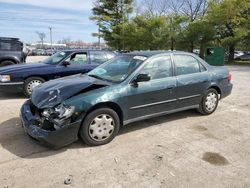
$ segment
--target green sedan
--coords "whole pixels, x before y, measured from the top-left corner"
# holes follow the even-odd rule
[[[196,109],[202,114],[208,115],[212,113],[216,110],[219,100],[229,95],[232,89],[231,75],[225,67],[216,67],[208,65],[205,61],[193,54],[184,52],[160,51],[148,51],[144,52],[135,52],[119,55],[113,59],[103,64],[86,74],[81,74],[54,80],[45,83],[38,86],[33,90],[31,98],[23,104],[20,115],[24,129],[30,137],[39,142],[48,146],[58,148],[71,143],[80,138],[88,145],[95,146],[109,143],[118,134],[120,127],[133,122],[188,109]]]

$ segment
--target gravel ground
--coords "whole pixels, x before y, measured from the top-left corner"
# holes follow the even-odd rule
[[[80,141],[59,150],[51,150],[32,142],[24,132],[18,116],[20,107],[26,99],[20,94],[0,94],[0,107],[1,111],[0,122],[0,187],[22,187],[26,188],[33,187],[113,187],[206,187],[250,187],[250,78],[250,67],[244,66],[228,66],[232,73],[234,86],[232,95],[220,102],[217,111],[209,116],[202,116],[193,110],[182,112],[135,123],[122,128],[119,135],[109,144],[98,147],[88,147]]]

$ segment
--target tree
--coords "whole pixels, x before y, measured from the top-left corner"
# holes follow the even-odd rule
[[[208,22],[209,21],[204,19],[202,20],[198,20],[194,22],[189,23],[189,24],[183,32],[182,39],[182,46],[184,43],[191,44],[186,46],[191,50],[189,51],[193,50],[194,45],[195,46],[199,47],[200,51],[199,55],[201,58],[205,58],[204,57],[205,46],[214,39],[215,34],[215,30],[213,26]]]
[[[208,5],[208,0],[183,0],[183,4],[181,9],[182,13],[188,17],[189,17],[190,21],[193,22],[197,19],[204,16],[206,13]]]
[[[164,16],[155,16],[153,17],[145,15],[140,15],[142,16],[138,16],[131,20],[131,22],[126,24],[125,27],[125,43],[126,49],[131,50],[162,50],[168,48],[169,33],[167,32],[167,28],[166,17]]]
[[[208,6],[207,0],[177,0],[179,1],[173,0],[144,0],[144,12],[145,12],[152,16],[159,16],[163,15],[167,16],[167,21],[169,25],[169,29],[168,31],[170,34],[171,50],[173,50],[178,38],[177,37],[182,29],[183,29],[182,25],[188,25],[190,24],[186,22],[189,22],[191,23],[197,20],[199,20],[203,18],[206,13],[207,9],[207,4]],[[190,43],[189,47],[189,51],[193,52],[194,44],[195,46],[194,41],[189,39],[188,42]]]
[[[36,31],[36,33],[41,41],[42,45],[42,49],[43,48],[44,38],[45,40],[46,34],[45,33]]]
[[[110,1],[106,0],[100,0],[95,2],[95,6],[93,9],[94,16],[91,18],[96,22],[100,29],[100,33],[95,34],[95,36],[104,38],[108,45],[117,49],[138,50],[151,50],[172,49],[187,50],[192,52],[195,47],[200,49],[200,57],[204,57],[204,50],[207,45],[212,44],[222,45],[230,50],[229,62],[232,62],[234,58],[234,50],[236,46],[249,51],[250,35],[250,18],[249,20],[250,11],[249,0],[172,0],[145,0],[137,1],[136,11],[130,19],[128,15],[132,10],[132,0],[123,1],[119,0]]]
[[[204,15],[205,16],[207,9],[207,4],[208,6],[207,0],[183,0],[183,4],[181,8],[181,12],[189,19],[190,24],[191,24],[197,20],[203,19]],[[194,46],[195,45],[193,40],[189,40],[190,44],[189,49],[190,52],[193,52]],[[192,32],[194,32],[193,30]]]
[[[229,55],[228,62],[230,63],[234,61],[234,55],[235,47],[239,42],[243,40],[249,36],[249,31],[246,25],[249,24],[250,18],[249,19],[249,14],[250,2],[247,0],[225,0],[218,2],[214,1],[210,2],[209,7],[208,17],[210,21],[210,23],[214,25],[215,28],[217,33],[216,35],[219,42],[223,45],[228,47],[229,51]]]
[[[167,16],[167,20],[168,26],[167,32],[168,32],[170,36],[169,41],[170,39],[170,49],[173,51],[177,42],[179,36],[182,31],[184,26],[187,21],[187,18],[185,16],[179,15],[175,13],[172,14]]]
[[[93,38],[94,37],[97,37],[98,39],[98,45],[100,49],[101,47],[101,40],[102,36],[100,30],[101,26],[100,23],[97,23],[98,29],[98,33],[92,33]]]
[[[243,40],[239,42],[238,46],[239,44],[238,48],[245,51],[250,51],[250,44],[249,46],[250,42],[250,21],[248,21],[245,25],[244,23],[244,27],[246,31],[245,37],[243,37]],[[249,13],[248,13],[250,16],[250,10],[249,8]]]
[[[145,14],[149,14],[153,16],[162,16],[167,14],[169,10],[168,0],[143,0],[140,5],[142,10],[141,10],[142,12],[140,13]]]
[[[168,2],[169,6],[168,4],[170,11],[171,9],[171,13],[172,12],[177,15],[178,15],[180,11],[184,4],[184,0],[178,0],[180,1],[173,0],[169,0],[169,4]]]
[[[92,10],[93,14],[94,15],[90,18],[96,22],[100,29],[100,34],[97,36],[101,37],[105,38],[104,39],[108,44],[108,45],[117,49],[120,50],[124,47],[124,26],[128,20],[128,14],[132,12],[132,4],[133,0],[112,0],[114,1],[106,0],[98,0],[94,2],[94,7]]]

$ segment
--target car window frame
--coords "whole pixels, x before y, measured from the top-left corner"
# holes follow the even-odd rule
[[[86,63],[84,64],[75,65],[71,65],[71,64],[68,66],[83,66],[89,64],[88,61],[89,63],[88,57],[88,53],[86,52],[76,52],[70,55],[70,56],[65,59],[66,60],[70,57],[74,55],[75,56],[78,54],[86,54]],[[70,61],[68,62],[70,63]]]
[[[95,50],[97,51],[92,50],[94,51],[89,51],[89,60],[90,64],[96,65],[100,65],[110,60],[110,58],[109,60],[106,52],[107,51],[103,51],[99,50],[101,51]],[[93,63],[92,58],[91,60],[91,55],[92,57],[94,53],[97,53],[95,52],[100,53],[104,53],[102,54],[106,57],[106,61],[105,61],[101,63]]]
[[[81,51],[77,52],[79,51],[76,51],[69,53],[68,56],[67,56],[63,59],[62,59],[60,63],[59,63],[56,65],[63,66],[63,63],[70,57],[76,54],[82,53],[86,53],[87,57],[87,63],[85,65],[89,64],[89,52],[87,51]]]
[[[62,50],[55,53],[62,52],[63,52],[67,54],[67,53],[69,54],[62,59],[61,58],[61,62],[60,60],[57,64],[50,64],[53,65],[58,66],[62,66],[64,61],[70,56],[71,56],[72,52],[69,52]],[[48,57],[50,57],[49,55]],[[41,62],[43,62],[42,60]],[[54,55],[54,54],[53,53],[53,55]]]
[[[75,51],[71,52],[63,59],[56,65],[59,66],[63,66],[63,63],[71,56],[77,53],[86,53],[87,55],[87,64],[89,64],[89,61],[88,56],[89,56],[87,51],[82,51],[76,52],[78,51]],[[64,52],[63,50],[62,52]],[[65,53],[67,53],[66,51]]]
[[[130,85],[134,83],[135,82],[133,82],[140,73],[141,70],[151,61],[155,58],[161,57],[164,56],[168,56],[170,57],[172,74],[170,77],[161,78],[152,80],[151,79],[148,81],[144,83],[147,83],[153,81],[158,81],[163,79],[167,79],[170,78],[175,77],[174,67],[172,55],[170,54],[160,54],[150,57],[143,62],[141,66],[139,66],[135,72],[134,71],[134,75],[132,72],[130,79],[128,76],[128,85]]]
[[[147,59],[143,61],[142,59],[142,62],[140,64],[134,71],[127,75],[127,77],[123,80],[118,82],[109,80],[109,82],[116,84],[126,84],[132,75],[136,72],[137,72],[138,69],[142,66],[143,66]],[[137,55],[130,54],[126,55],[128,54],[124,55],[115,55],[114,58],[108,60],[108,61],[105,62],[98,66],[106,65],[105,64],[109,63],[109,61],[111,61],[115,58],[118,58],[120,56],[126,56],[131,57],[129,56],[134,57]],[[148,57],[144,56],[142,56],[146,58]]]
[[[201,61],[191,54],[180,53],[176,53],[171,55],[172,57],[172,61],[174,65],[174,73],[176,77],[181,76],[196,74],[207,72],[208,70],[207,68]],[[198,72],[186,74],[177,75],[176,64],[174,59],[174,55],[175,56],[178,55],[189,56],[193,58],[198,62],[199,68],[200,71]],[[201,65],[205,70],[206,71],[201,71]]]

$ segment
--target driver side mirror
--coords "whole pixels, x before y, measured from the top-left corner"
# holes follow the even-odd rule
[[[151,77],[147,74],[139,74],[134,81],[135,83],[142,82],[150,81]]]
[[[71,64],[67,61],[63,61],[62,64],[62,65],[66,67]]]

